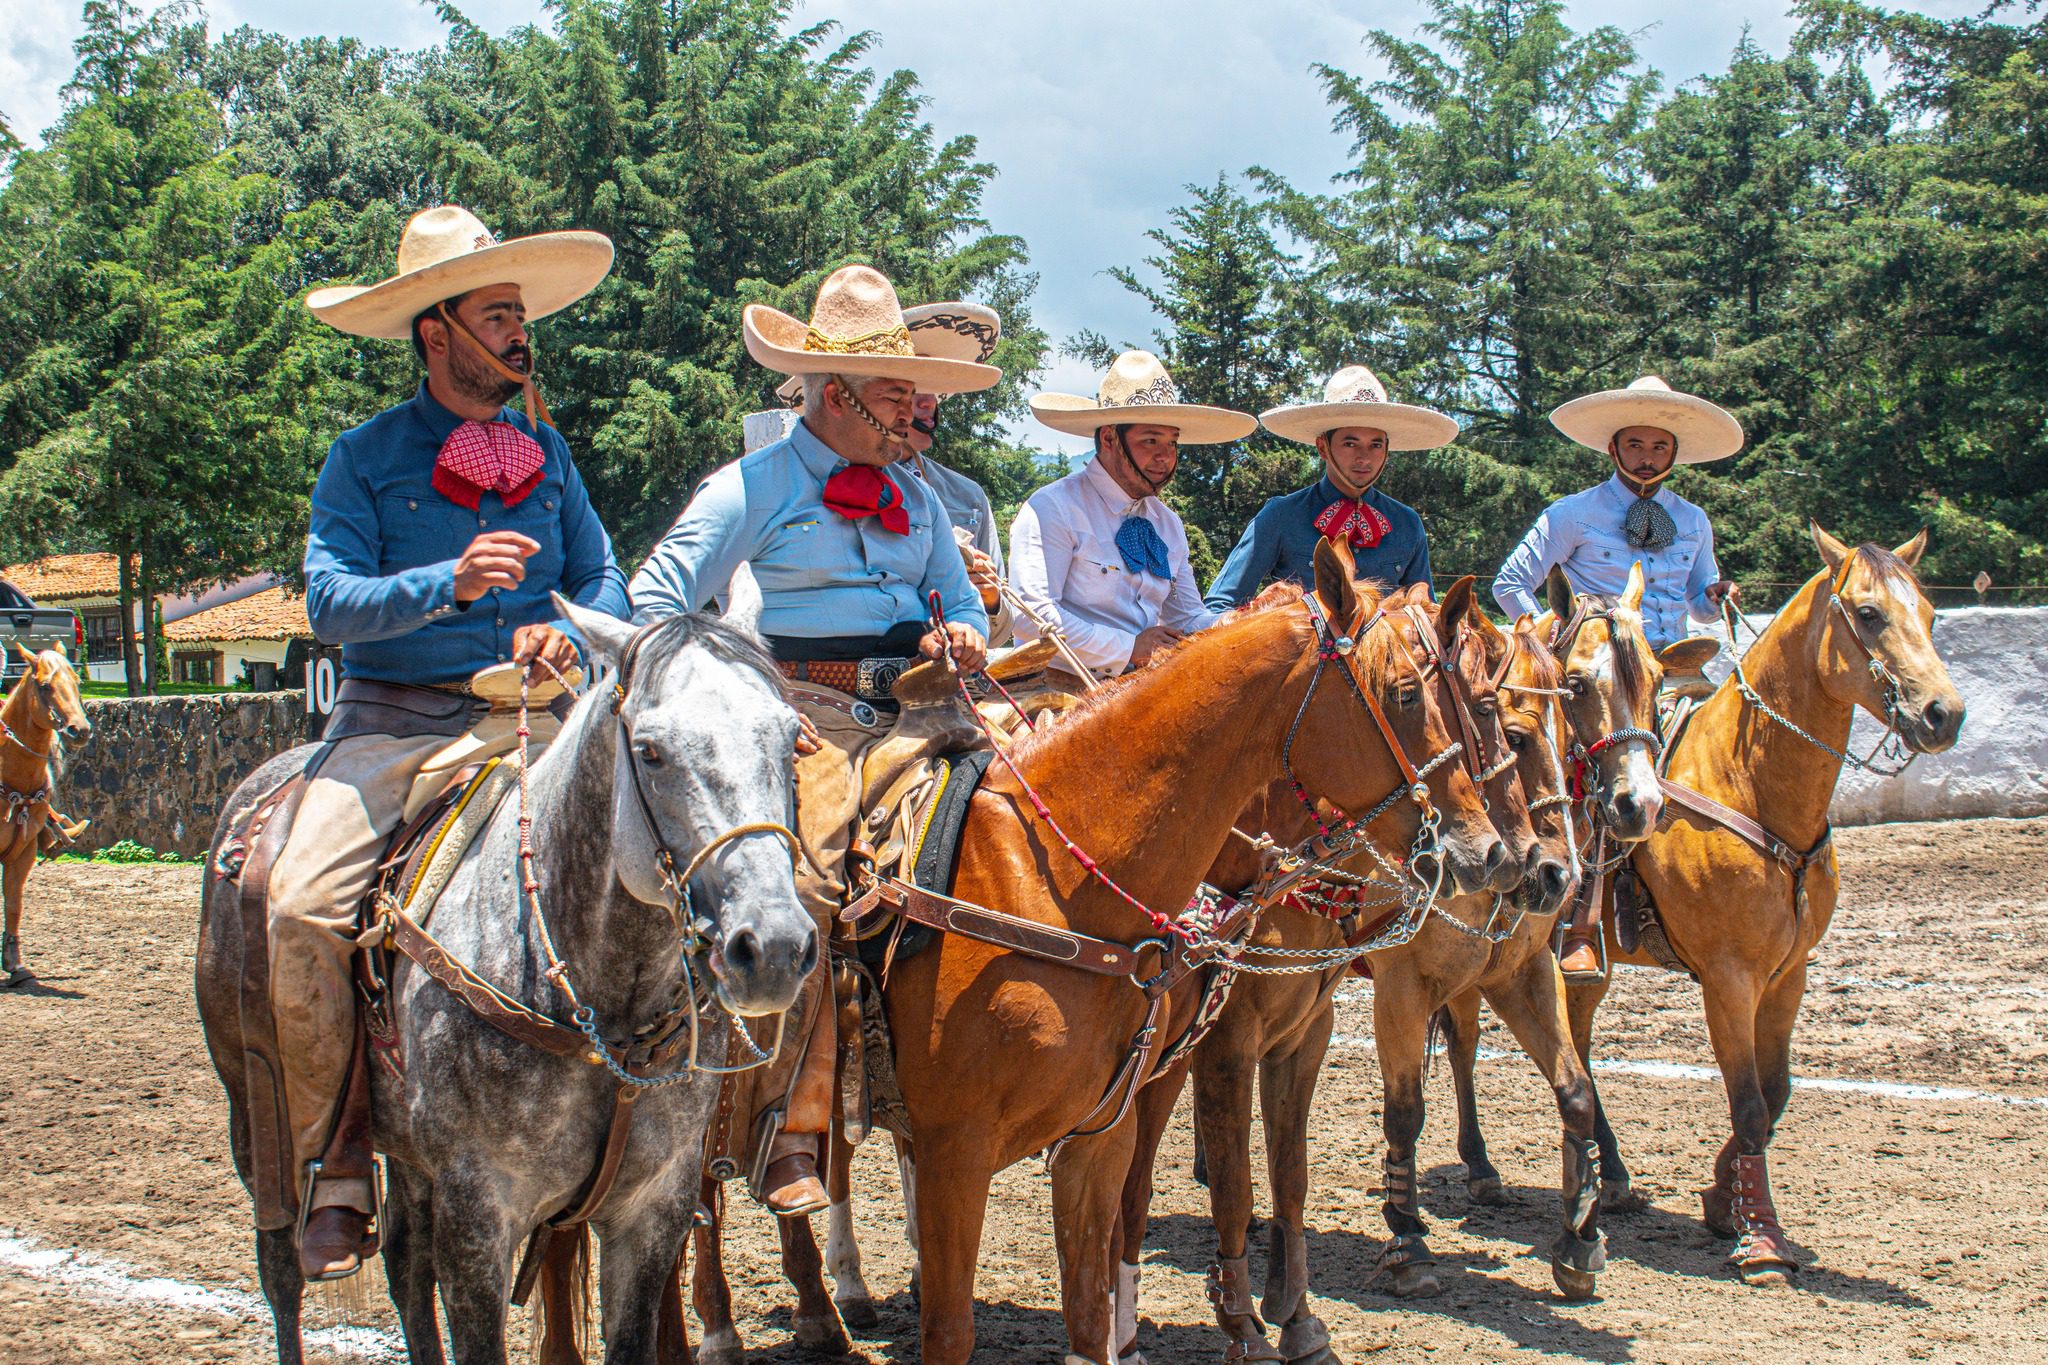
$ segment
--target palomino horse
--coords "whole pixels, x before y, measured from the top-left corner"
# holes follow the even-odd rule
[[[1791,1035],[1805,987],[1807,955],[1829,928],[1840,885],[1826,812],[1843,762],[1869,763],[1846,754],[1851,720],[1861,706],[1913,753],[1940,753],[1955,744],[1966,709],[1930,639],[1934,613],[1913,572],[1926,545],[1925,531],[1894,551],[1869,543],[1851,550],[1815,524],[1811,531],[1824,568],[1789,601],[1741,660],[1741,668],[1697,712],[1668,755],[1666,799],[1675,821],[1636,850],[1633,857],[1678,962],[1701,982],[1709,1035],[1727,1091],[1733,1132],[1716,1158],[1713,1183],[1701,1193],[1705,1220],[1718,1234],[1739,1238],[1729,1260],[1749,1283],[1783,1283],[1796,1269],[1793,1249],[1777,1220],[1768,1182],[1766,1148],[1789,1099]],[[1610,1205],[1630,1203],[1629,1177],[1603,1111],[1596,1116],[1604,1194]],[[1593,1019],[1608,983],[1596,980],[1567,987],[1574,1039],[1582,1057],[1589,1056]],[[1664,965],[1643,950],[1624,952],[1611,915],[1606,930],[1611,960],[1646,966]]]
[[[408,957],[397,960],[387,997],[398,1037],[397,1072],[374,1068],[374,1141],[392,1160],[384,1243],[390,1287],[414,1362],[443,1360],[434,1293],[446,1307],[455,1359],[463,1365],[502,1365],[513,1263],[529,1233],[596,1187],[601,1157],[614,1173],[591,1221],[601,1234],[602,1321],[609,1362],[653,1361],[660,1305],[695,1210],[702,1140],[719,1081],[694,1059],[725,1056],[727,1014],[766,1015],[786,1010],[819,955],[811,920],[796,901],[787,829],[797,720],[752,629],[692,615],[636,629],[557,599],[595,659],[612,664],[618,683],[584,696],[528,779],[525,803],[508,798],[469,850],[433,909],[432,932],[443,950],[519,1008],[530,1034],[591,1040],[569,1056],[509,1037]],[[215,874],[220,848],[210,857],[198,956],[197,993],[210,1051],[229,1096],[236,1167],[249,1180],[248,1094],[238,997],[241,945],[236,887]],[[297,1363],[301,1281],[289,1226],[258,1231],[259,1272],[277,1324],[280,1361]],[[665,1076],[617,1066],[635,1038],[694,1039],[687,1061]],[[300,749],[263,765],[234,795],[230,815],[284,781],[307,757]],[[522,893],[522,814],[531,814],[533,888]],[[610,1141],[627,1114],[635,1115],[622,1146]],[[675,1057],[680,1043],[653,1048],[656,1059]]]
[[[37,857],[46,822],[51,818],[50,792],[62,740],[77,742],[89,737],[93,729],[82,708],[77,677],[61,644],[35,654],[16,644],[28,667],[0,707],[0,793],[7,805],[0,819],[0,889],[4,889],[4,937],[0,937],[0,972],[6,986],[20,985],[34,977],[21,958],[18,938],[25,885]]]

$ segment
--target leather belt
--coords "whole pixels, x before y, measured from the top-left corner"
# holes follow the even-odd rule
[[[787,679],[834,689],[868,701],[889,701],[893,699],[891,690],[901,674],[920,661],[914,658],[877,656],[855,660],[824,660],[778,661],[778,668]]]

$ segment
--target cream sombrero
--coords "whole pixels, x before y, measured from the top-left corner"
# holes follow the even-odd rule
[[[421,211],[408,222],[399,244],[396,275],[373,286],[338,286],[314,290],[305,303],[318,318],[346,333],[374,338],[408,339],[414,317],[440,302],[483,286],[518,284],[529,323],[564,308],[593,289],[608,274],[613,258],[612,244],[604,234],[588,231],[551,232],[500,242],[468,209],[445,205]]]
[[[1060,393],[1041,393],[1028,400],[1033,415],[1046,426],[1068,434],[1090,436],[1104,425],[1149,424],[1177,428],[1180,444],[1218,444],[1238,440],[1254,431],[1258,420],[1249,414],[1217,407],[1182,402],[1176,385],[1159,359],[1147,351],[1135,350],[1120,354],[1099,385],[1096,399]]]
[[[992,387],[1001,379],[1000,369],[977,361],[922,354],[914,346],[895,289],[888,279],[871,267],[856,265],[836,270],[820,287],[809,324],[764,304],[747,305],[743,313],[744,338],[750,355],[766,367],[788,375],[831,374],[901,379],[914,383],[920,391],[941,394],[976,391]]]
[[[916,354],[986,365],[992,356],[1001,332],[1001,319],[993,309],[966,301],[949,301],[916,306],[903,310],[903,319]],[[793,377],[778,387],[775,394],[786,402],[793,402],[801,392],[801,377]]]
[[[1722,459],[1741,450],[1746,436],[1736,417],[1708,400],[1673,390],[1658,376],[1642,376],[1625,389],[1609,390],[1571,400],[1550,413],[1551,423],[1571,440],[1605,454],[1616,431],[1633,426],[1648,426],[1668,431],[1678,439],[1677,463],[1703,463]]]
[[[1260,414],[1260,422],[1275,435],[1312,446],[1319,436],[1344,427],[1368,427],[1386,432],[1390,451],[1428,450],[1444,446],[1456,439],[1460,429],[1455,419],[1429,408],[1389,402],[1383,384],[1364,366],[1345,366],[1327,382],[1324,402],[1281,406]]]

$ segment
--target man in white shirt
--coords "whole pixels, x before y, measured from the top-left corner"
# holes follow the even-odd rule
[[[1195,587],[1183,522],[1157,495],[1178,467],[1179,445],[1225,443],[1247,436],[1257,425],[1251,414],[1184,402],[1161,361],[1146,351],[1128,351],[1118,357],[1093,398],[1046,392],[1029,400],[1035,418],[1058,431],[1093,436],[1096,451],[1089,465],[1035,492],[1013,520],[1010,541],[1011,581],[1020,598],[1046,623],[1056,624],[1076,658],[1101,677],[1147,665],[1157,650],[1215,621]],[[1016,623],[1020,640],[1036,639],[1040,628],[1028,615]]]
[[[1552,423],[1573,441],[1608,455],[1615,468],[1611,478],[1548,506],[1505,562],[1492,585],[1496,601],[1509,617],[1541,613],[1541,587],[1552,565],[1561,566],[1575,591],[1618,598],[1635,563],[1642,563],[1645,581],[1642,610],[1645,632],[1654,650],[1690,635],[1687,621],[1716,621],[1723,599],[1740,600],[1737,585],[1719,576],[1710,522],[1703,509],[1661,486],[1677,464],[1703,464],[1735,454],[1744,444],[1744,430],[1732,415],[1705,399],[1671,390],[1659,377],[1645,376],[1622,390],[1609,390],[1569,401],[1551,414]]]

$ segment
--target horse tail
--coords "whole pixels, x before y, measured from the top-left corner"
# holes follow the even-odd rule
[[[541,1365],[583,1365],[591,1308],[589,1224],[579,1223],[555,1230],[547,1244],[540,1276],[540,1294],[535,1307],[532,1338],[535,1344],[534,1358]]]

